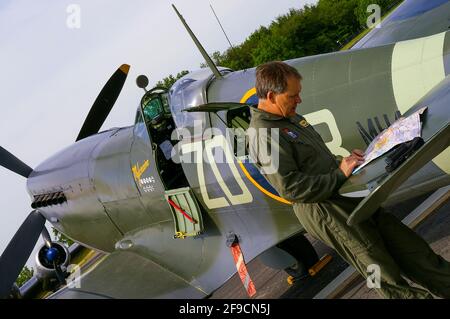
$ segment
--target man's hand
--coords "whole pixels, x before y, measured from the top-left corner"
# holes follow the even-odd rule
[[[364,159],[361,155],[355,154],[355,156],[352,152],[352,155],[343,158],[341,162],[339,167],[346,177],[349,177],[352,173],[355,167],[356,167],[362,164]]]
[[[358,161],[364,161],[364,151],[357,149],[353,149],[355,150],[352,150],[351,156],[355,157]]]

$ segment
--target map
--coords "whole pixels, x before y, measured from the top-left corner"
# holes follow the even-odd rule
[[[421,136],[421,125],[420,116],[428,107],[424,107],[407,117],[399,119],[386,129],[379,134],[369,145],[365,152],[363,163],[353,171],[353,175],[373,160],[384,154],[397,145]]]

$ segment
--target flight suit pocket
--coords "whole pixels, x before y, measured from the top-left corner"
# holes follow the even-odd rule
[[[364,222],[354,226],[348,226],[346,222],[348,217],[349,213],[334,203],[326,201],[318,205],[319,208],[324,220],[334,235],[336,240],[340,242],[340,244],[345,246],[355,255],[365,254],[370,247],[381,239],[374,225],[370,225],[371,221]]]

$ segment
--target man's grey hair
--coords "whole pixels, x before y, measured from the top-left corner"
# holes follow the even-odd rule
[[[301,80],[302,77],[298,70],[291,66],[283,62],[279,61],[273,61],[261,65],[256,68],[256,91],[258,98],[262,99],[266,99],[269,91],[279,94],[285,92],[287,88],[287,80],[290,76]]]

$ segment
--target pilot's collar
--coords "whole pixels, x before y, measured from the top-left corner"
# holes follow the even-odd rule
[[[285,118],[282,116],[267,112],[258,108],[254,107],[255,108],[250,108],[252,112],[252,116],[256,116],[258,118],[266,120],[281,120],[285,119],[288,120],[295,117],[295,115],[291,117],[287,118]]]

